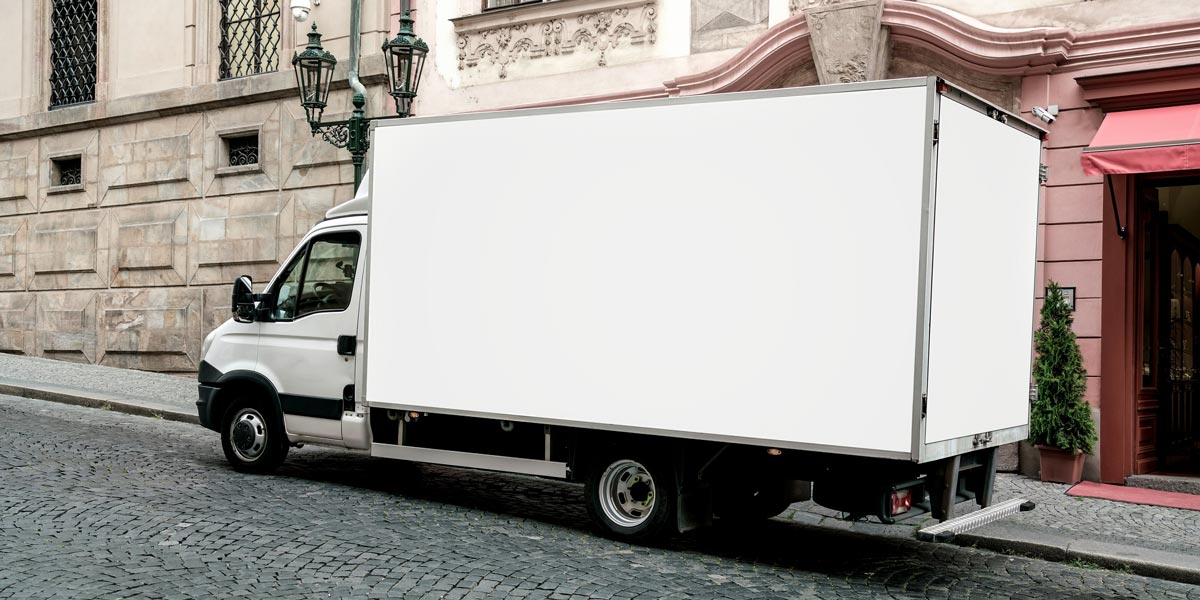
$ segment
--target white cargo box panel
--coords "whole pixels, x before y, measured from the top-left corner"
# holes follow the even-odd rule
[[[933,78],[554,109],[382,122],[373,132],[365,397],[369,405],[917,460],[968,447],[976,434],[1018,435],[1026,425],[1028,387],[1040,144],[1035,135],[986,116],[978,103],[940,127],[963,127],[954,150],[972,153],[940,169],[933,122],[956,101],[937,93]],[[933,213],[935,184],[953,191],[945,226],[970,229],[943,236],[941,212]],[[947,257],[930,249],[933,239],[946,243]],[[921,416],[926,392],[930,415]]]

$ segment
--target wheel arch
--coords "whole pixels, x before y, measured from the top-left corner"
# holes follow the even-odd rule
[[[283,424],[283,413],[278,393],[274,385],[263,375],[254,371],[236,370],[222,375],[216,382],[219,391],[213,399],[212,414],[218,423],[223,423],[225,414],[233,400],[242,392],[252,391],[264,394],[274,409],[276,418]]]

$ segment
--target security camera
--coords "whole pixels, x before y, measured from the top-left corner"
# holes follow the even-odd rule
[[[1048,109],[1044,109],[1035,105],[1032,109],[1033,115],[1048,124],[1052,123],[1056,120],[1056,116],[1058,112],[1058,107],[1052,104]]]
[[[296,21],[301,22],[306,21],[314,4],[319,6],[321,0],[291,0],[290,5],[293,16]]]

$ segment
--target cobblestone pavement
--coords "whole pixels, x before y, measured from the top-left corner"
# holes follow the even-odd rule
[[[817,529],[778,519],[747,529],[715,529],[650,548],[609,541],[589,533],[578,486],[523,477],[425,466],[418,470],[345,452],[308,448],[294,452],[276,476],[239,475],[226,466],[214,433],[185,424],[10,397],[0,397],[0,582],[0,598],[190,598],[219,596],[257,598],[512,597],[535,598],[1053,598],[1057,599],[1200,598],[1200,587],[971,549]]]

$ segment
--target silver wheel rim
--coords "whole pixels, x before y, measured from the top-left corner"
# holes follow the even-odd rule
[[[606,517],[615,524],[622,527],[635,527],[645,522],[653,512],[656,496],[654,480],[644,466],[635,461],[624,459],[611,463],[600,478],[598,489],[600,505]]]
[[[230,436],[231,446],[235,454],[243,461],[252,462],[260,458],[266,449],[268,430],[263,416],[256,410],[252,408],[243,408],[236,415],[230,424]]]

